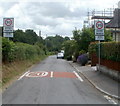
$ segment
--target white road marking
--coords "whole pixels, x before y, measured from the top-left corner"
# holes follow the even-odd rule
[[[73,72],[82,83],[83,81],[83,80],[74,70]]]
[[[51,79],[53,76],[53,71],[51,71]]]
[[[81,71],[78,69],[74,66],[73,66],[79,73]],[[82,71],[81,72],[82,74]]]
[[[48,75],[48,72],[42,71],[40,72],[31,72],[26,74],[25,76],[28,77],[44,77]],[[33,75],[32,76],[32,74],[33,74]]]
[[[18,80],[22,79],[24,76],[30,72],[30,70],[28,71],[21,76]]]
[[[43,72],[41,75],[41,77],[47,76],[48,74],[48,72]]]
[[[106,95],[104,95],[104,99],[105,97],[109,102],[113,104],[117,104],[112,98]]]

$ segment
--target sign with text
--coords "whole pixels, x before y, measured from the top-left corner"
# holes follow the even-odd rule
[[[3,18],[3,33],[4,37],[13,37],[14,25],[14,18]]]
[[[95,36],[95,40],[104,40],[104,36]]]
[[[6,37],[13,37],[13,33],[3,33],[3,36]]]
[[[94,24],[95,28],[95,37],[96,35],[95,40],[104,40],[104,21],[101,21],[99,20],[94,22],[96,23]],[[101,37],[100,38],[100,36],[101,36]]]

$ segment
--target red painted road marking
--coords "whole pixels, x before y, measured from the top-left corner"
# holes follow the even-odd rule
[[[71,72],[54,72],[54,76],[52,77],[59,78],[77,78],[75,74]]]
[[[45,77],[58,78],[78,78],[74,72],[55,72],[51,71],[51,72],[42,71],[40,72],[30,72],[25,75],[25,77]]]

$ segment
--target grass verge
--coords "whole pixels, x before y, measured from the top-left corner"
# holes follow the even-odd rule
[[[19,78],[20,75],[24,73],[24,72],[28,70],[28,68],[37,63],[43,60],[47,57],[49,56],[40,56],[42,57],[37,57],[33,59],[29,60],[19,61],[11,62],[13,63],[2,64],[2,85],[0,82],[0,89],[1,87],[4,92],[5,89],[6,88],[10,85],[18,78]]]

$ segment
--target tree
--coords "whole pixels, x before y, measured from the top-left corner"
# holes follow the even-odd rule
[[[61,50],[62,48],[62,43],[65,41],[69,40],[69,37],[67,37],[63,38],[62,36],[58,35],[54,36],[55,37],[51,36],[48,36],[45,40],[46,47],[47,47],[49,51],[53,51],[56,52],[57,50],[57,52]]]
[[[37,36],[37,35],[34,31],[29,29],[30,30],[26,30],[24,33],[23,31],[18,29],[18,31],[17,29],[14,33],[14,37],[9,39],[13,40],[14,42],[18,42],[27,43],[33,45],[37,42],[39,42],[43,44],[44,44],[44,41],[42,37],[41,36]]]

